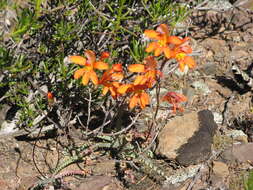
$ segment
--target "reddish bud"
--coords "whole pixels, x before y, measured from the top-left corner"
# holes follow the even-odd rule
[[[47,93],[47,98],[50,100],[52,100],[54,97],[52,93],[50,92]]]

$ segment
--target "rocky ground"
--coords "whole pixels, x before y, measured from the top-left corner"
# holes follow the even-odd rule
[[[252,68],[253,58],[253,11],[242,7],[227,9],[221,11],[207,9],[195,11],[190,15],[188,28],[198,65],[196,69],[186,75],[176,72],[174,78],[169,78],[165,83],[178,85],[183,87],[182,92],[189,98],[183,113],[166,119],[166,112],[161,109],[158,115],[158,119],[163,120],[157,130],[157,140],[154,144],[153,150],[156,156],[151,159],[140,156],[139,161],[146,165],[140,170],[124,169],[124,165],[100,152],[91,152],[87,150],[85,160],[65,167],[60,173],[52,175],[52,169],[59,165],[63,160],[67,160],[66,149],[70,141],[74,144],[83,144],[78,130],[73,128],[70,135],[56,135],[54,131],[42,133],[38,140],[37,136],[38,132],[34,135],[26,136],[24,131],[6,135],[6,131],[10,125],[5,119],[0,119],[3,126],[0,131],[0,189],[11,190],[42,189],[42,185],[47,189],[65,189],[57,185],[57,180],[72,190],[96,190],[141,189],[185,190],[218,189],[240,190],[245,189],[245,182],[249,172],[252,168],[253,158],[253,133],[252,100],[253,78]],[[1,118],[5,118],[9,107],[1,108]],[[79,172],[85,178],[75,178],[70,175]],[[94,157],[100,157],[99,161],[95,161]],[[147,109],[146,114],[153,110]],[[124,174],[119,177],[119,171]],[[144,128],[140,125],[136,128]]]

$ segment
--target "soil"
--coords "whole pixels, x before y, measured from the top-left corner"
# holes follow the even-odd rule
[[[193,12],[190,18],[192,24],[189,28],[189,36],[193,39],[192,42],[198,66],[195,70],[189,71],[187,75],[170,77],[166,83],[184,87],[183,91],[187,95],[189,100],[184,109],[187,112],[207,109],[222,116],[219,126],[218,137],[214,143],[216,150],[223,152],[225,146],[230,146],[232,142],[224,140],[222,134],[224,134],[232,129],[238,129],[243,131],[247,136],[248,143],[253,141],[252,114],[252,92],[253,86],[247,81],[243,80],[241,76],[237,76],[232,70],[233,65],[236,65],[241,71],[245,71],[249,76],[253,76],[252,70],[253,56],[253,12],[248,10],[240,9],[235,9],[232,11],[226,11],[222,13],[218,13],[213,11],[201,11]],[[13,189],[24,190],[33,187],[41,181],[45,182],[47,189],[65,189],[62,187],[58,187],[53,183],[49,181],[45,181],[42,176],[52,176],[52,171],[59,163],[68,158],[67,153],[71,153],[71,146],[78,145],[82,145],[86,141],[82,138],[78,129],[73,128],[70,134],[42,133],[37,139],[37,136],[20,136],[16,137],[10,136],[5,136],[0,139],[0,189]],[[66,172],[66,176],[69,176],[71,172],[83,171],[82,175],[87,178],[65,177],[62,181],[65,186],[75,190],[88,189],[83,186],[89,186],[95,189],[127,189],[131,190],[156,189],[162,189],[165,179],[148,168],[143,167],[140,171],[130,169],[108,155],[105,151],[98,152],[87,151],[85,159],[64,168],[61,173]],[[216,184],[220,189],[225,184],[232,190],[243,189],[242,185],[238,176],[243,176],[243,172],[251,167],[245,163],[240,164],[227,161],[226,164],[229,168],[229,176],[226,176],[228,182],[224,182],[220,186]],[[189,184],[194,183],[195,185],[193,189],[202,189],[214,187],[214,179],[210,178],[209,174],[213,169],[211,163],[207,171],[203,171],[197,181],[191,178],[182,183],[180,187],[174,187],[174,189],[187,189]],[[173,173],[178,168],[184,167],[155,156],[152,162],[165,170],[166,174]],[[205,93],[192,85],[195,81],[199,81],[203,83],[208,87],[209,91]],[[234,15],[233,19],[230,23],[227,19]],[[219,160],[218,156],[212,160]],[[94,176],[100,176],[95,179]],[[222,139],[218,142],[218,138]]]

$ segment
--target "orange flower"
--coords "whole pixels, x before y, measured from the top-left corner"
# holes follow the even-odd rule
[[[186,55],[192,53],[192,49],[188,44],[188,42],[189,38],[187,37],[183,39],[180,38],[175,36],[172,40],[171,38],[170,41],[174,42],[174,46],[172,50],[172,55],[171,57],[176,59],[179,63],[179,67],[181,71],[184,71],[185,65],[186,65],[191,69],[195,67],[196,66],[196,62],[194,60],[191,56],[188,56]]]
[[[190,69],[191,69],[195,67],[196,67],[196,63],[194,59],[190,56],[188,56],[184,53],[178,53],[175,57],[176,59],[179,63],[179,69],[183,72],[186,64]]]
[[[157,41],[152,42],[147,46],[146,51],[147,52],[153,52],[154,50],[154,55],[157,56],[162,55],[160,54],[164,53],[166,58],[170,58],[171,56],[171,50],[169,46],[168,47],[169,39],[169,29],[167,25],[166,24],[162,24],[157,27],[156,31],[154,30],[145,30],[144,33],[148,38],[156,40]]]
[[[158,74],[161,78],[162,74],[158,69],[157,71],[157,63],[153,56],[150,56],[146,58],[145,57],[144,64],[133,64],[128,67],[128,69],[130,72],[143,73],[145,74],[139,75],[135,78],[134,85],[144,85],[146,82],[146,84],[150,89],[156,81],[158,77],[157,76]]]
[[[118,82],[108,82],[105,84],[104,85],[102,93],[104,95],[106,95],[109,90],[110,92],[112,97],[115,99],[120,95],[117,90],[120,86],[120,83]]]
[[[104,95],[106,95],[109,90],[111,94],[114,99],[118,97],[119,93],[118,94],[117,89],[120,85],[120,83],[115,81],[116,80],[122,80],[123,78],[124,77],[122,71],[123,73],[122,65],[120,64],[114,64],[111,69],[110,69],[103,73],[103,74],[100,80],[99,79],[99,84],[104,85],[102,93]]]
[[[168,42],[168,43],[178,46],[180,46],[189,40],[191,39],[188,37],[183,38],[183,39],[177,36],[169,36],[167,40]]]
[[[127,84],[123,84],[125,85],[121,85],[118,89],[118,92],[121,94],[128,93],[126,92],[132,93],[129,100],[129,108],[132,109],[138,105],[143,109],[149,104],[149,96],[145,91],[148,87],[145,85],[141,85]]]
[[[92,81],[94,85],[97,85],[98,83],[98,78],[96,72],[93,70],[97,69],[100,70],[104,70],[108,69],[108,64],[102,61],[96,61],[96,57],[94,52],[90,50],[86,50],[85,53],[86,58],[85,58],[81,56],[69,56],[68,59],[71,62],[75,64],[78,64],[86,67],[79,69],[76,72],[75,70],[74,77],[76,79],[78,79],[82,77],[82,83],[85,85],[87,85],[90,79]]]
[[[187,99],[184,95],[176,93],[177,92],[168,92],[162,99],[162,101],[166,101],[171,104],[173,105],[173,111],[175,114],[176,110],[176,109],[180,109],[178,110],[182,112],[183,110],[183,108],[178,105],[178,104],[182,102],[186,102],[187,100]]]

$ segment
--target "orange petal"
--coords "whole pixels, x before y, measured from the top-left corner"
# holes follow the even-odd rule
[[[183,42],[189,41],[191,39],[189,37],[185,37],[184,39],[183,37]]]
[[[84,75],[85,71],[85,69],[83,68],[81,69],[79,69],[75,71],[74,75],[74,79],[78,79],[82,76]]]
[[[192,68],[196,67],[196,63],[194,59],[190,56],[187,56],[184,58],[184,62],[189,66],[187,67]]]
[[[100,70],[104,70],[108,69],[108,64],[104,62],[100,61],[96,62],[95,62],[93,66],[95,68]]]
[[[174,44],[175,45],[179,45],[183,43],[184,42],[180,37],[176,36],[169,36],[167,39],[168,43]]]
[[[144,65],[140,64],[133,64],[128,66],[128,70],[131,72],[139,72],[137,73],[141,72],[144,72],[145,68]]]
[[[115,88],[119,88],[120,84],[119,82],[112,82],[112,84]]]
[[[187,54],[193,53],[192,52],[192,48],[188,45],[183,45],[185,46],[181,46],[180,49],[182,51]]]
[[[115,97],[117,94],[115,90],[115,88],[111,87],[109,89],[112,96],[113,97]]]
[[[149,38],[154,39],[158,39],[159,35],[160,35],[157,31],[153,30],[145,30],[144,33],[144,35],[148,37]]]
[[[143,75],[139,75],[135,78],[134,83],[134,85],[141,85],[145,83],[146,81],[146,79],[143,83],[143,79],[146,77]]]
[[[104,95],[106,95],[109,89],[108,87],[104,86],[102,93]]]
[[[163,50],[166,58],[169,58],[167,59],[171,58],[172,54],[170,48],[168,47],[164,47]]]
[[[75,63],[73,64],[85,65],[86,63],[86,59],[84,57],[80,56],[69,56],[68,58],[70,62]]]
[[[185,63],[182,61],[180,61],[179,64],[179,68],[183,73],[184,71]]]
[[[158,46],[159,48],[159,44],[156,42],[152,42],[147,46],[148,47],[144,50],[149,53],[150,52],[154,51]]]
[[[179,99],[179,102],[186,102],[187,101],[187,97],[182,94],[177,94],[177,98]]]
[[[98,78],[95,72],[95,70],[94,72],[93,70],[89,72],[91,81],[92,81],[94,85],[98,85]]]
[[[119,64],[113,64],[112,66],[112,70],[119,72],[122,72],[123,71],[122,64],[118,63]]]
[[[166,93],[166,95],[162,97],[162,101],[166,101],[170,103],[171,103],[171,99]]]
[[[129,108],[132,109],[137,105],[138,101],[138,97],[136,94],[132,96],[129,101]]]
[[[162,48],[158,48],[156,49],[155,50],[154,55],[157,56],[161,55],[163,49]]]
[[[88,60],[87,60],[89,64],[93,64],[96,60],[96,57],[94,52],[90,50],[86,50],[85,52],[85,56],[86,56]]]
[[[176,113],[176,109],[178,108],[177,104],[173,103],[172,106],[173,104],[173,113]]]
[[[156,31],[162,34],[164,34],[168,36],[169,34],[169,29],[168,25],[164,24],[160,24],[157,28]]]
[[[140,101],[140,105],[143,110],[145,108],[148,103],[149,105],[149,95],[147,93],[143,92],[141,95]]]
[[[122,80],[124,77],[122,73],[113,73],[111,76],[113,80]]]
[[[89,81],[90,77],[88,72],[85,72],[82,78],[82,81],[83,85],[87,85]]]
[[[118,93],[123,94],[127,92],[127,90],[133,85],[128,84],[124,84],[120,86],[117,90]]]

